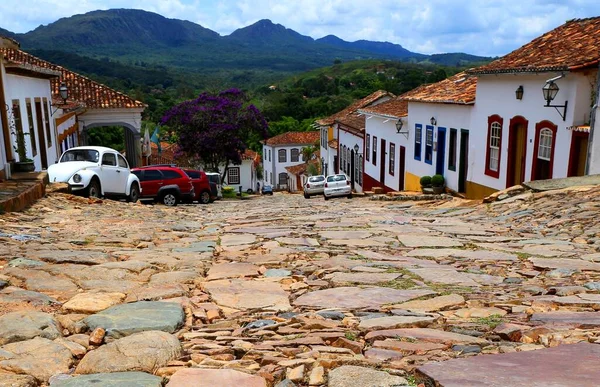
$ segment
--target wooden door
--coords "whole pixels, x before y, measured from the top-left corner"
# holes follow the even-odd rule
[[[380,180],[381,188],[385,188],[385,181],[386,167],[385,169],[386,163],[386,141],[385,139],[381,139],[380,158]]]
[[[518,115],[516,118],[511,119],[509,133],[508,155],[507,166],[507,179],[506,186],[509,187],[520,184],[525,181],[526,156],[527,144],[527,129],[528,121]]]
[[[42,115],[42,110],[41,101],[35,101],[36,118],[37,124],[37,129],[39,141],[40,153],[41,165],[44,170],[48,168],[47,153],[47,145],[44,132],[45,132],[44,121]]]
[[[405,186],[405,159],[406,149],[404,146],[400,146],[399,159],[399,191],[403,191]]]
[[[461,132],[460,144],[459,163],[459,176],[458,187],[460,193],[465,193],[466,191],[468,171],[468,158],[469,138],[469,134],[468,130],[463,129]]]
[[[445,149],[446,129],[444,128],[438,127],[437,155],[436,162],[436,174],[444,175],[445,165]]]
[[[568,177],[575,176],[583,176],[585,173],[585,169],[587,158],[589,135],[590,134],[586,132],[582,132],[574,131],[572,134],[572,139],[570,152],[569,161]]]

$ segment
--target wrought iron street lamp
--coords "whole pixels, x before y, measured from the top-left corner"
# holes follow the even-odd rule
[[[555,81],[563,77],[565,75],[561,73],[561,75],[546,81],[546,82],[542,89],[544,99],[545,99],[546,103],[545,107],[553,107],[559,114],[563,119],[563,121],[566,121],[566,116],[568,101],[565,101],[565,105],[551,105],[551,103],[555,98],[560,90],[558,86]],[[560,107],[563,109],[561,113]]]

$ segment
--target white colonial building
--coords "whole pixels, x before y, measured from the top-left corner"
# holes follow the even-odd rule
[[[348,175],[353,183],[355,191],[362,192],[363,188],[363,170],[364,160],[359,160],[363,153],[365,124],[364,119],[358,113],[359,109],[380,104],[394,97],[394,95],[384,90],[379,90],[366,97],[356,101],[345,109],[330,116],[316,121],[316,125],[320,131],[321,145],[320,150],[322,171],[325,175],[337,173],[342,171]],[[357,146],[358,152],[354,151]]]
[[[304,163],[302,152],[303,148],[309,146],[319,146],[319,142],[320,132],[314,131],[309,132],[289,132],[278,135],[263,142],[263,184],[272,185],[274,189],[285,190],[289,190],[288,172],[286,168]]]
[[[230,165],[228,168],[224,184],[234,188],[238,193],[241,187],[242,192],[256,192],[257,188],[257,182],[259,182],[257,175],[257,168],[260,164],[260,155],[253,151],[248,149],[242,155],[242,163],[239,165]],[[224,170],[222,169],[218,172],[223,175]]]

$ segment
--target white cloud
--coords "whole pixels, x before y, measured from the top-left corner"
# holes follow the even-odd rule
[[[387,41],[400,44],[409,50],[425,53],[432,53],[460,51],[480,55],[503,55],[571,18],[595,16],[599,14],[596,0],[491,0],[466,3],[448,0],[271,0],[39,0],[3,0],[0,10],[0,27],[16,32],[25,32],[43,24],[47,24],[63,17],[98,9],[121,8],[137,8],[159,13],[166,17],[190,20],[225,35],[239,28],[263,19],[270,19],[302,34],[318,38],[331,34],[350,41],[361,39]]]

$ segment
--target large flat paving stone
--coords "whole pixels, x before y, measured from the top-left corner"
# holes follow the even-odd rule
[[[529,322],[551,325],[562,325],[574,328],[588,329],[592,329],[600,327],[600,312],[568,312],[565,311],[561,312],[534,313]]]
[[[370,237],[373,233],[366,231],[353,231],[347,230],[349,231],[323,231],[318,234],[323,238],[328,239],[336,239],[340,240],[347,239],[366,239]]]
[[[243,280],[233,279],[235,280],[223,280],[211,281],[204,284],[204,290],[208,292],[216,303],[222,306],[241,310],[258,309],[277,311],[287,311],[291,309],[287,293],[283,290],[279,284],[270,282]]]
[[[91,330],[100,327],[105,328],[107,336],[115,338],[123,337],[138,332],[158,330],[173,333],[183,324],[184,318],[184,311],[180,304],[167,302],[142,301],[114,306],[94,315],[87,317],[84,321]]]
[[[96,313],[118,304],[125,298],[125,294],[121,293],[80,293],[76,295],[63,305],[63,309],[74,312],[87,313]]]
[[[169,362],[178,358],[182,352],[181,344],[175,335],[161,331],[146,331],[116,340],[87,353],[75,369],[77,374],[88,374],[135,371],[154,372],[159,368],[164,366]]]
[[[69,379],[56,381],[51,385],[55,387],[121,387],[125,386],[130,387],[162,387],[162,378],[143,372],[116,372],[114,373],[101,373],[77,376]]]
[[[423,328],[407,328],[403,329],[392,329],[376,331],[372,331],[365,336],[365,340],[377,340],[389,338],[405,338],[435,343],[452,344],[488,344],[487,340],[476,337],[437,329]]]
[[[220,241],[220,245],[225,247],[245,245],[254,243],[256,240],[256,236],[249,234],[227,234],[221,236]]]
[[[449,237],[438,236],[418,235],[398,235],[397,238],[404,246],[409,247],[416,247],[414,248],[423,247],[460,247],[464,245],[459,241]]]
[[[259,274],[259,267],[250,263],[245,263],[234,262],[230,263],[226,263],[216,264],[211,267],[207,274],[207,280],[212,280],[229,278],[250,277],[257,277]]]
[[[253,387],[267,387],[266,380],[259,376],[250,375],[240,371],[229,369],[213,369],[185,368],[176,372],[171,377],[167,387],[214,387],[218,386]]]
[[[23,311],[21,312],[15,312],[6,314],[0,317],[0,345],[32,339],[39,336],[52,340],[61,336],[59,325],[55,319],[50,314],[34,311]]]
[[[600,345],[584,343],[565,345],[533,351],[471,357],[427,364],[418,368],[418,371],[435,381],[437,385],[448,387],[480,386],[493,387],[520,386],[536,387],[565,386],[591,387],[597,386],[600,379],[600,368],[596,366],[600,363]]]
[[[318,246],[320,245],[318,241],[316,239],[312,238],[308,238],[302,237],[298,238],[288,237],[283,237],[281,238],[277,238],[276,241],[282,244],[290,245],[311,246]]]
[[[45,251],[37,251],[32,254],[34,257],[47,262],[58,264],[74,263],[75,264],[94,265],[117,261],[116,259],[111,257],[106,253],[96,251],[76,250],[47,250]]]
[[[382,283],[389,282],[394,280],[402,275],[401,273],[367,273],[363,272],[353,273],[337,272],[332,275],[331,280],[334,285],[349,284],[377,284]]]
[[[549,269],[570,269],[578,271],[582,270],[593,271],[600,271],[600,263],[591,262],[578,259],[558,258],[529,258],[529,260],[536,268]]]
[[[476,287],[481,286],[470,277],[470,276],[465,273],[460,272],[450,267],[442,267],[440,268],[409,268],[408,270],[414,274],[415,274],[427,281],[440,284],[464,286],[472,286]]]
[[[468,260],[481,261],[519,261],[518,255],[500,251],[478,250],[447,249],[432,249],[420,248],[410,251],[407,255],[409,256],[442,258],[449,257]]]
[[[408,382],[403,377],[391,375],[386,372],[364,367],[348,365],[345,365],[329,371],[329,387],[346,387],[350,386],[371,387],[399,387],[408,386]]]
[[[4,353],[0,358],[0,376],[2,371],[13,373],[31,375],[40,382],[47,383],[50,377],[56,374],[63,373],[68,373],[73,361],[72,355],[71,351],[62,345],[45,338],[37,337],[33,339],[25,341],[8,344],[0,347],[0,352]]]
[[[400,290],[382,287],[363,288],[353,287],[340,287],[316,291],[305,294],[299,297],[294,301],[294,305],[298,306],[332,308],[336,308],[359,309],[371,307],[378,307],[384,304],[397,303],[428,295],[434,294],[434,292],[426,289],[408,290]]]

